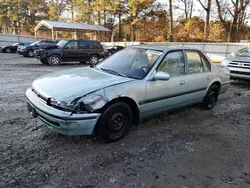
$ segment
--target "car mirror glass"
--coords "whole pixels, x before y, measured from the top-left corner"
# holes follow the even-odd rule
[[[154,81],[159,80],[166,81],[170,79],[170,75],[169,74],[165,72],[160,71],[158,72],[154,75],[153,80],[156,80]]]

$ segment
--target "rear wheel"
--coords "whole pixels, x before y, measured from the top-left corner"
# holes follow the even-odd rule
[[[50,65],[59,65],[61,62],[61,58],[57,55],[53,55],[49,57],[48,62]]]
[[[93,65],[97,64],[99,59],[97,55],[93,55],[89,58],[89,62],[92,66]]]
[[[6,53],[10,53],[11,51],[11,49],[10,48],[6,48],[5,51]]]
[[[30,57],[34,57],[34,51],[32,50],[28,50],[27,52],[27,56]]]
[[[204,99],[203,98],[203,102],[202,104],[204,109],[207,110],[212,109],[215,105],[218,99],[219,91],[218,86],[214,85],[212,85],[208,90],[206,95]]]
[[[109,106],[104,112],[101,116],[98,122],[99,122],[97,126],[97,135],[101,137],[105,140],[109,142],[113,142],[118,140],[125,136],[132,124],[132,113],[130,108],[126,103],[122,102],[118,102]]]

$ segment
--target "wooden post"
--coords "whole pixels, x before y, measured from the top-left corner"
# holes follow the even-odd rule
[[[52,40],[54,40],[54,29],[52,27]]]

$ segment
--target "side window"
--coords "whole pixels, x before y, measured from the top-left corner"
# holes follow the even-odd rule
[[[70,41],[66,46],[67,49],[77,49],[77,48],[78,44],[77,46],[77,41]]]
[[[191,74],[196,73],[200,73],[204,71],[203,64],[201,60],[200,54],[196,51],[188,51],[186,52],[188,63],[188,73]]]
[[[211,71],[211,64],[210,63],[204,55],[200,54],[204,69],[204,72],[208,72]]]
[[[79,41],[79,48],[82,49],[89,49],[89,43],[86,41]]]
[[[97,43],[93,41],[91,42],[90,43],[90,49],[97,49]]]
[[[160,65],[157,71],[162,71],[168,73],[170,76],[174,76],[183,75],[185,71],[185,64],[184,57],[182,51],[177,51],[173,52],[170,52],[164,59]]]
[[[103,47],[98,41],[97,43],[97,48],[99,49],[103,49]]]

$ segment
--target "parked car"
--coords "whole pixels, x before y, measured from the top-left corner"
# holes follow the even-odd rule
[[[88,60],[90,64],[94,64],[98,63],[99,59],[104,57],[104,50],[100,42],[93,40],[62,40],[56,44],[58,45],[48,49],[44,49],[40,50],[37,54],[37,58],[40,58],[40,61],[44,64],[54,65],[58,65],[62,62],[71,61],[79,61],[82,63],[86,63]]]
[[[34,57],[34,51],[43,47],[44,46],[48,45],[49,44],[55,44],[59,41],[51,40],[41,40],[37,41],[23,48],[19,48],[17,51],[17,52],[19,55],[23,55],[25,57]]]
[[[104,52],[105,53],[105,57],[107,57],[125,48],[124,46],[115,45],[113,46],[107,47]]]
[[[232,53],[230,57],[226,58],[222,61],[222,65],[225,65],[229,67],[230,71],[230,75],[231,79],[246,80],[250,81],[250,49],[248,48],[244,48],[235,53]]]
[[[26,43],[20,42],[22,43],[15,43],[11,45],[6,46],[1,48],[1,51],[7,53],[12,53],[10,52],[15,53],[17,52],[17,48],[22,46],[26,46],[30,44],[31,43]]]
[[[181,107],[198,103],[202,103],[204,109],[212,109],[216,103],[219,95],[226,92],[230,85],[229,74],[229,69],[225,66],[219,65],[216,67],[207,56],[198,50],[174,47],[130,46],[95,65],[57,72],[43,76],[35,80],[30,88],[26,92],[29,112],[35,117],[39,117],[49,128],[56,132],[67,135],[90,135],[95,133],[108,141],[115,141],[122,138],[127,132],[132,124],[138,124],[139,120],[154,115]]]

